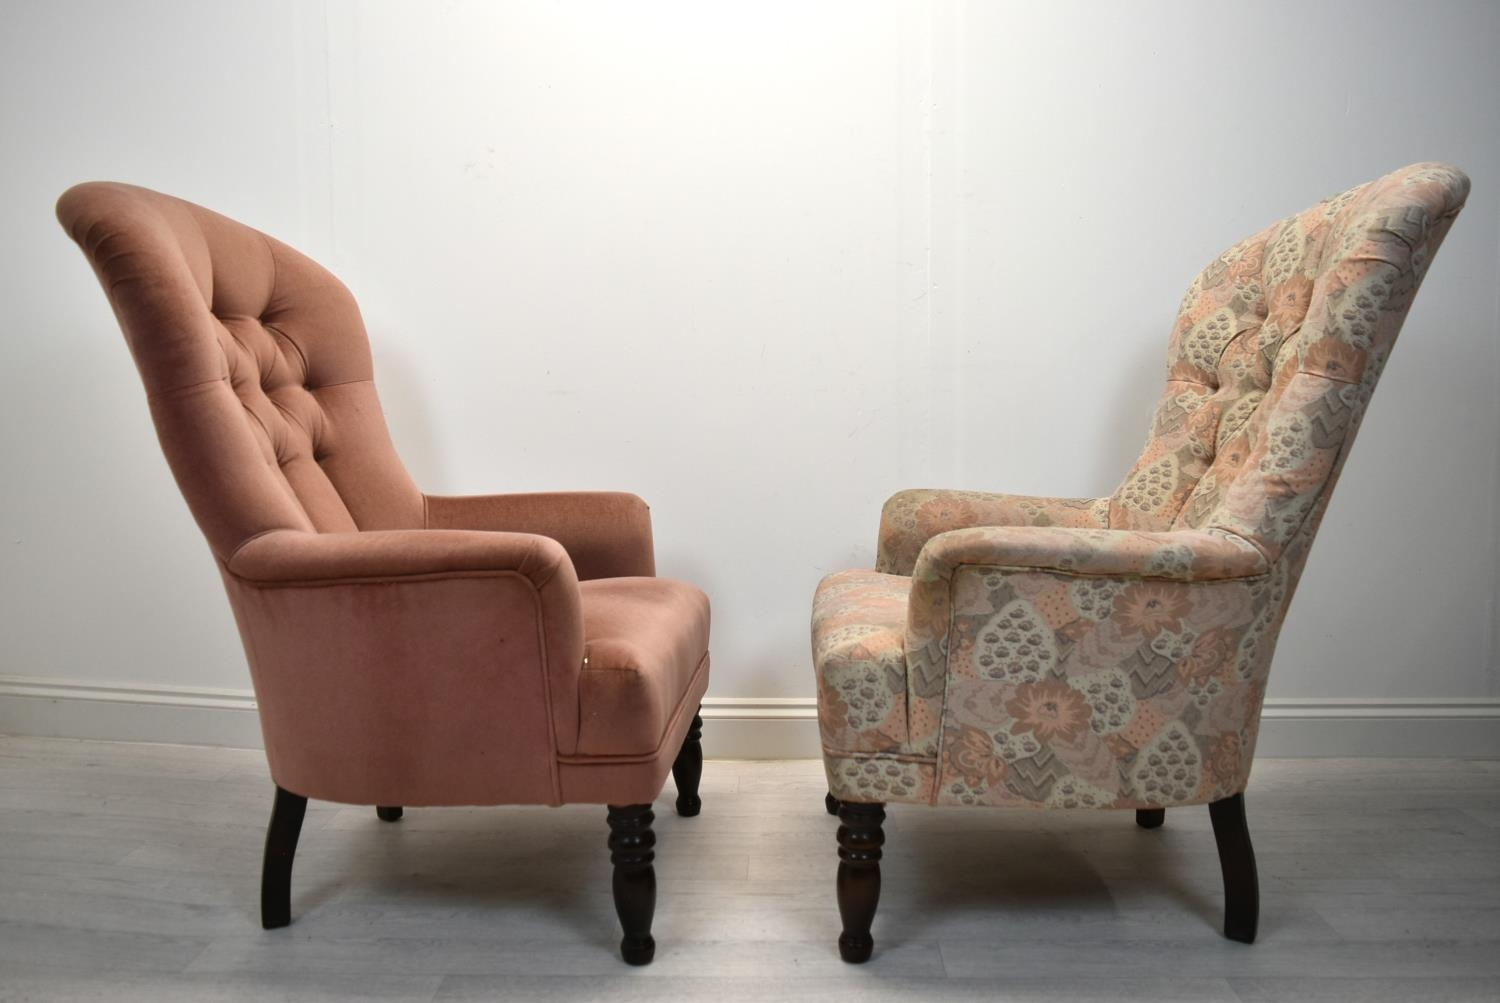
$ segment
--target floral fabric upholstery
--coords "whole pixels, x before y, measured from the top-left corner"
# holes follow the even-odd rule
[[[1272,653],[1307,553],[1382,368],[1427,267],[1468,194],[1468,179],[1451,166],[1421,163],[1335,197],[1231,247],[1192,282],[1171,335],[1166,387],[1140,459],[1113,496],[1091,501],[929,490],[901,492],[882,511],[877,571],[841,572],[824,580],[814,601],[814,650],[826,763],[832,794],[849,800],[1070,807],[1154,807],[1214,801],[1245,789]],[[892,612],[906,594],[904,626]]]
[[[882,508],[876,569],[891,574],[910,575],[925,542],[943,532],[977,526],[1015,526],[1105,528],[1109,527],[1109,500],[1042,498],[971,491],[915,489],[898,492]]]
[[[899,752],[907,741],[907,728],[905,635],[911,578],[865,570],[850,570],[826,577],[816,594],[813,615],[813,646],[815,662],[820,668],[819,721],[825,742],[843,750],[866,752]]]

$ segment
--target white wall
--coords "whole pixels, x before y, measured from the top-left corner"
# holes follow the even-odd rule
[[[181,194],[274,233],[328,263],[359,295],[373,337],[380,385],[397,444],[422,486],[441,492],[603,487],[636,490],[653,503],[661,572],[700,582],[715,599],[715,714],[722,719],[765,717],[719,751],[809,750],[808,599],[822,573],[871,562],[879,502],[914,484],[1093,495],[1112,488],[1143,440],[1174,309],[1188,280],[1223,246],[1327,194],[1417,159],[1451,159],[1471,172],[1476,193],[1429,276],[1320,539],[1282,644],[1271,692],[1288,719],[1344,714],[1376,722],[1343,745],[1284,745],[1317,751],[1403,751],[1463,730],[1500,749],[1495,597],[1500,578],[1495,502],[1500,485],[1500,200],[1500,70],[1489,57],[1500,28],[1494,4],[1278,3],[1231,9],[1183,4],[879,3],[287,3],[36,3],[11,9],[0,45],[0,200],[9,229],[0,275],[12,325],[0,345],[4,560],[0,567],[0,729],[231,740],[251,737],[242,656],[212,565],[160,458],[128,357],[90,272],[50,217],[51,202],[70,182],[107,176]],[[186,705],[234,711],[236,724],[188,725]]]
[[[1346,0],[1334,3],[1086,5],[1051,6],[971,3],[962,14],[954,54],[961,90],[957,113],[957,366],[960,483],[1095,494],[1111,489],[1141,443],[1162,376],[1166,338],[1186,284],[1217,252],[1290,212],[1395,167],[1422,160],[1452,161],[1472,174],[1474,195],[1425,283],[1347,466],[1283,634],[1269,692],[1273,696],[1500,695],[1494,642],[1500,347],[1497,294],[1500,187],[1500,61],[1500,6],[1492,2],[1408,4]],[[986,435],[1019,412],[1039,417],[1022,435]]]

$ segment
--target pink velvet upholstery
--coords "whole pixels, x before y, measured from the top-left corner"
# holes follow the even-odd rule
[[[462,498],[423,495],[393,449],[375,389],[368,342],[355,300],[339,281],[308,258],[255,230],[189,203],[136,187],[95,182],[70,189],[58,203],[59,220],[89,258],[114,309],[138,366],[166,458],[220,569],[247,653],[274,781],[289,792],[332,801],[389,805],[648,803],[657,796],[707,687],[709,606],[701,590],[655,576],[649,511],[640,498],[620,493],[533,494]]]

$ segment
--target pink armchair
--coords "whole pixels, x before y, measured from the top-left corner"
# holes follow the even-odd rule
[[[125,184],[91,183],[72,188],[58,202],[59,219],[90,260],[113,306],[141,374],[163,451],[219,568],[248,656],[275,794],[262,875],[262,923],[267,929],[288,924],[291,868],[307,798],[379,806],[380,819],[396,821],[404,806],[607,803],[616,906],[623,928],[622,954],[633,965],[651,961],[655,889],[652,803],[672,771],[679,815],[697,815],[701,762],[699,705],[708,684],[709,602],[700,589],[656,576],[648,506],[632,494],[596,493],[439,497],[419,492],[395,454],[376,394],[367,338],[356,303],[340,281],[296,251],[250,228],[186,202]]]
[[[882,514],[876,569],[833,573],[815,593],[812,631],[830,812],[840,814],[838,891],[844,960],[861,963],[872,954],[885,802],[1009,807],[1134,809],[1141,827],[1160,827],[1168,807],[1209,804],[1226,890],[1225,935],[1254,941],[1259,891],[1243,803],[1273,649],[1310,547],[1365,409],[1422,277],[1469,193],[1469,179],[1451,166],[1420,163],[1344,193],[1274,225],[1225,252],[1190,285],[1171,338],[1166,385],[1144,453],[1115,494],[1096,500],[1041,499],[958,491],[904,491],[887,501]]]

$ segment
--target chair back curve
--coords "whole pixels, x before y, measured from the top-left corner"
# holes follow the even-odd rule
[[[143,380],[164,454],[196,520],[221,564],[250,538],[279,528],[319,532],[419,528],[423,525],[423,498],[393,448],[376,393],[367,335],[356,302],[342,283],[319,265],[271,237],[196,205],[146,189],[97,181],[72,187],[57,202],[58,219],[85,253],[106,291]]]
[[[1255,544],[1273,561],[1284,555],[1304,559],[1375,386],[1426,269],[1469,193],[1469,178],[1449,165],[1421,162],[1335,196],[1271,226],[1226,251],[1195,279],[1186,293],[1170,339],[1167,381],[1141,458],[1109,501],[1109,526],[1124,529],[1210,528],[1230,532]]]

